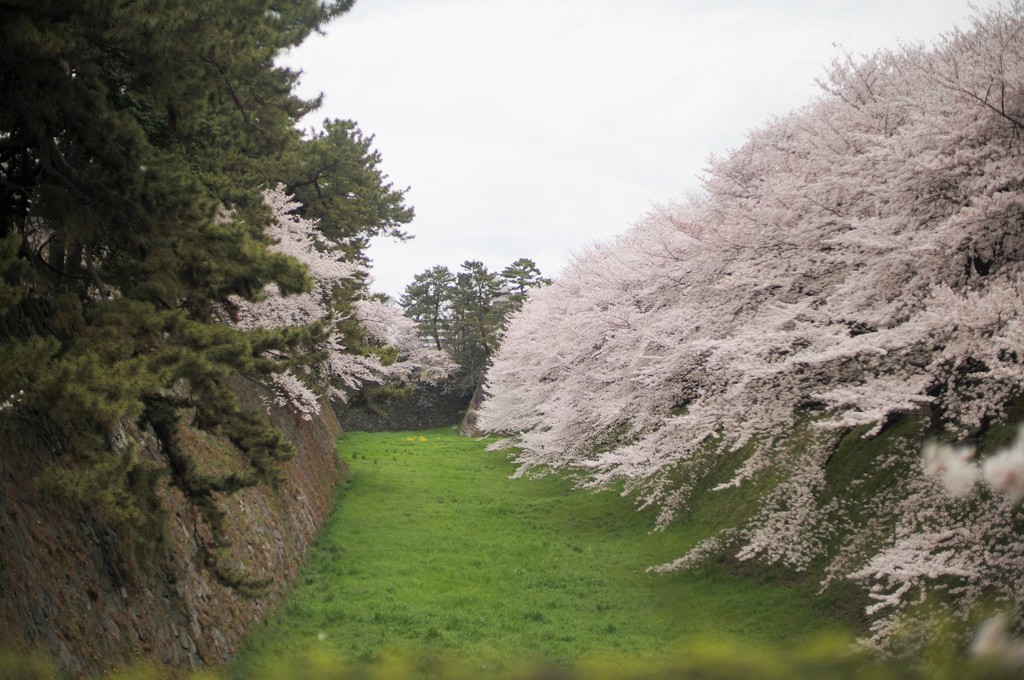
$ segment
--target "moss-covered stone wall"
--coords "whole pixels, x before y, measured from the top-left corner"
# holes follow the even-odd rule
[[[321,419],[305,420],[284,407],[265,406],[259,386],[239,379],[233,386],[244,406],[265,413],[297,449],[296,457],[284,465],[284,481],[279,488],[251,487],[222,500],[232,544],[230,561],[258,577],[270,577],[271,585],[260,597],[245,597],[223,586],[201,564],[196,512],[176,488],[165,485],[162,496],[169,515],[166,553],[147,565],[132,564],[116,533],[95,520],[87,509],[66,498],[47,493],[37,482],[40,473],[61,451],[38,423],[9,424],[0,430],[0,645],[51,656],[59,670],[72,676],[95,675],[106,669],[141,660],[180,670],[228,661],[249,624],[264,618],[297,574],[305,552],[333,503],[345,465],[336,457],[335,440],[341,429],[329,406]],[[228,445],[194,431],[181,433],[202,464],[215,468],[232,454]],[[157,459],[163,454],[151,433],[127,430],[122,434],[136,441],[141,455]]]

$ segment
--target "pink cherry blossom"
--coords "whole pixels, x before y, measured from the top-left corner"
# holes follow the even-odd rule
[[[996,491],[1004,494],[1014,503],[1020,504],[1024,499],[1024,427],[1021,428],[1013,444],[983,461],[982,467],[985,481]]]
[[[823,498],[827,468],[842,436],[855,427],[871,438],[903,415],[916,414],[948,440],[960,440],[1001,419],[1024,385],[1024,1],[1015,0],[977,15],[971,29],[944,34],[930,47],[919,45],[833,63],[822,80],[822,95],[802,108],[768,122],[735,151],[710,159],[701,196],[655,209],[622,236],[583,251],[552,286],[537,291],[511,319],[486,378],[487,398],[480,408],[479,425],[505,437],[521,475],[567,469],[587,488],[620,483],[641,507],[658,508],[658,527],[669,523],[726,455],[736,460],[732,480],[714,485],[722,492],[767,476],[775,482],[752,519],[706,540],[658,570],[685,567],[713,549],[802,569],[826,561],[822,588],[844,577],[863,585],[873,600],[873,643],[881,644],[896,627],[910,599],[938,589],[962,612],[988,595],[1009,604],[1024,601],[1024,546],[1018,531],[1024,490],[1024,444],[981,460],[982,474],[966,449],[933,443],[920,464],[920,441],[907,441],[880,454],[872,472],[885,471],[898,480],[866,500],[867,514],[842,495]],[[847,538],[833,554],[823,553],[837,531]],[[867,474],[841,483],[868,486]]]
[[[453,364],[446,354],[425,348],[418,338],[414,324],[395,307],[373,300],[357,300],[353,312],[371,340],[399,348],[399,360],[386,366],[377,357],[354,354],[347,349],[340,334],[332,331],[319,345],[307,350],[324,354],[326,358],[321,362],[275,374],[271,384],[279,404],[289,404],[307,419],[319,412],[321,393],[342,402],[368,382],[440,380],[452,370]],[[345,260],[339,244],[330,242],[319,231],[316,223],[296,215],[298,205],[278,187],[263,194],[274,218],[266,233],[275,240],[270,250],[292,257],[305,265],[313,283],[309,292],[283,296],[275,283],[266,286],[259,301],[232,298],[234,324],[243,329],[301,326],[322,322],[335,329],[336,314],[333,304],[335,290],[367,272],[362,265]]]
[[[943,485],[949,493],[955,497],[965,496],[971,492],[981,472],[978,466],[972,462],[974,451],[972,447],[956,447],[946,444],[935,442],[928,442],[922,452],[924,469],[924,473],[930,476],[939,477]]]

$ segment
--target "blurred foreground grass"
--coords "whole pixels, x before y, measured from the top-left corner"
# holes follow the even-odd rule
[[[264,666],[252,680],[402,680],[413,677],[452,680],[473,680],[479,678],[503,680],[788,680],[804,678],[820,680],[1016,680],[1022,677],[1020,669],[995,662],[963,660],[938,668],[897,661],[875,662],[863,656],[850,655],[848,640],[832,638],[785,651],[756,650],[749,647],[716,643],[697,644],[673,661],[630,663],[593,660],[579,663],[570,668],[552,664],[525,663],[511,664],[499,673],[455,660],[424,656],[385,655],[373,667],[345,662],[327,650],[279,659]],[[61,677],[50,664],[38,657],[20,655],[0,650],[0,680],[50,680]],[[110,680],[164,680],[181,676],[169,670],[139,665],[105,676]],[[224,680],[223,672],[210,670],[191,676],[194,680]]]

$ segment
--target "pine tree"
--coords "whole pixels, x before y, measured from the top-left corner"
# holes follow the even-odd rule
[[[462,270],[456,274],[456,283],[453,289],[452,300],[453,317],[450,344],[452,354],[456,361],[474,375],[481,375],[497,343],[499,330],[504,317],[499,307],[505,300],[505,293],[498,275],[490,270],[480,261],[470,260],[462,263]]]
[[[441,350],[448,330],[452,290],[455,280],[454,274],[445,266],[437,265],[414,277],[413,282],[407,285],[400,302],[407,315],[419,324],[422,333],[432,340],[436,349]]]
[[[412,283],[407,285],[400,302],[405,314],[418,323],[421,335],[429,338],[437,349],[444,349],[462,368],[467,381],[467,388],[471,393],[479,383],[499,342],[500,331],[508,315],[520,308],[530,289],[551,284],[550,279],[544,278],[534,262],[527,258],[519,258],[499,274],[491,271],[480,261],[471,260],[463,262],[461,271],[454,273],[444,266],[435,266],[415,276]]]
[[[354,122],[345,120],[325,120],[322,131],[312,133],[301,141],[295,153],[289,154],[283,168],[285,189],[302,207],[302,217],[318,222],[326,236],[345,247],[346,255],[359,259],[373,236],[388,236],[404,240],[410,237],[401,227],[413,220],[414,210],[403,203],[406,190],[395,189],[378,168],[382,157],[372,148],[373,136],[365,136]]]
[[[505,287],[510,304],[516,309],[520,308],[525,301],[530,290],[534,288],[550,285],[553,281],[542,276],[540,271],[533,259],[525,258],[519,258],[499,273]]]
[[[310,207],[331,237],[352,239],[356,256],[370,234],[400,234],[412,214],[378,169],[379,158],[352,123],[333,123],[321,134],[304,140],[293,124],[318,104],[291,95],[298,74],[274,65],[274,58],[350,7],[352,0],[208,0],[204,2],[13,0],[0,7],[0,420],[43,423],[59,435],[62,457],[47,476],[54,488],[81,500],[107,520],[140,537],[158,538],[162,521],[154,505],[156,481],[164,474],[196,505],[210,530],[210,561],[216,574],[238,586],[245,581],[216,559],[222,539],[215,495],[277,477],[277,463],[292,453],[280,434],[239,408],[225,383],[231,375],[268,376],[306,359],[301,351],[326,333],[322,327],[241,330],[218,322],[215,313],[230,295],[252,300],[271,281],[284,293],[307,290],[311,282],[302,264],[271,250],[264,228],[270,216],[260,191],[283,181],[318,194]],[[177,430],[186,423],[226,437],[246,455],[248,467],[217,479],[201,476],[177,442]],[[149,426],[157,433],[167,460],[164,470],[152,470],[116,442],[119,429],[127,425]],[[302,156],[327,180],[299,186]]]

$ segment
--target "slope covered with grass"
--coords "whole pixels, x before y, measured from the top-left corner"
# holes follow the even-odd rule
[[[571,665],[599,660],[604,664],[667,661],[698,644],[727,643],[750,647],[793,648],[811,637],[843,629],[804,583],[787,586],[712,569],[652,575],[646,567],[669,561],[716,529],[716,521],[678,523],[664,532],[650,533],[653,519],[616,494],[573,490],[571,481],[557,477],[509,480],[514,468],[503,453],[485,451],[485,442],[460,438],[450,429],[415,433],[348,434],[338,445],[352,469],[346,491],[312,552],[298,586],[271,624],[252,633],[230,673],[239,678],[265,673],[280,661],[323,651],[358,665],[373,665],[396,653],[423,664],[452,659],[478,671],[507,670],[523,662]]]

